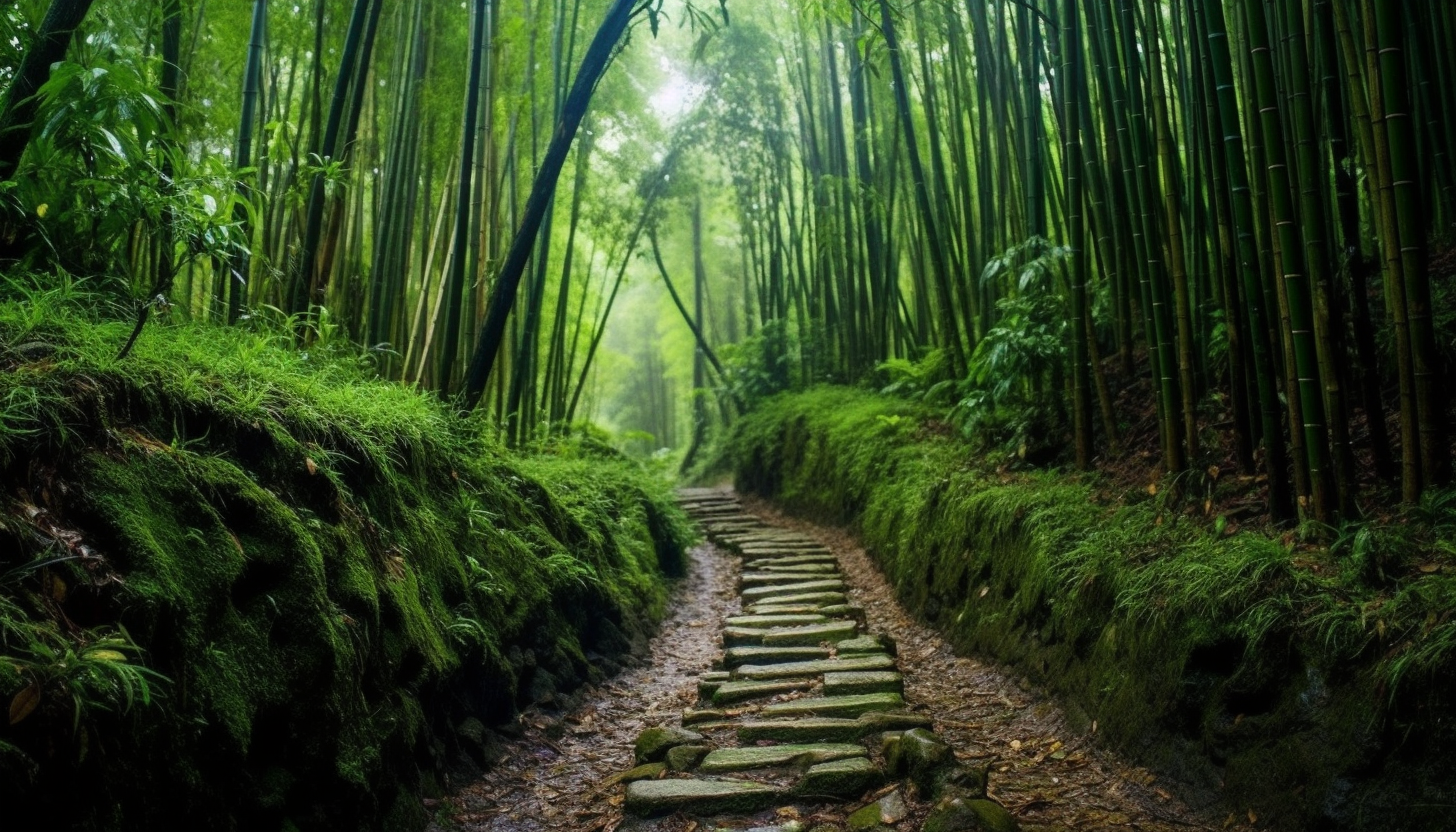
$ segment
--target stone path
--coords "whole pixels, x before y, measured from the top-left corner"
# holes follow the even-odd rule
[[[722,662],[699,679],[699,701],[675,719],[641,732],[634,748],[636,767],[618,776],[628,814],[645,819],[674,815],[700,819],[704,829],[753,829],[759,832],[833,832],[905,829],[912,805],[933,804],[919,829],[928,832],[1018,829],[1013,817],[986,796],[986,771],[959,764],[948,745],[931,731],[931,718],[908,712],[892,639],[866,630],[864,610],[849,603],[835,554],[805,534],[769,526],[744,511],[731,491],[690,488],[679,493],[683,506],[716,544],[743,558],[739,590],[743,610],[724,622]],[[806,822],[827,802],[853,808],[830,821]],[[635,828],[653,828],[642,820]]]

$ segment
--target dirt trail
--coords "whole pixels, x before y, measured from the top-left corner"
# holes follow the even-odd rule
[[[1023,830],[1173,830],[1230,828],[1224,818],[1191,808],[1166,791],[1152,775],[1095,749],[1092,736],[1074,734],[1055,702],[1006,670],[954,655],[942,637],[917,623],[897,603],[889,586],[852,536],[784,517],[762,502],[739,503],[730,491],[684,491],[684,503],[718,542],[693,549],[692,572],[673,592],[672,609],[643,664],[577,696],[569,714],[528,711],[496,767],[440,804],[432,832],[534,832],[541,829],[592,832],[703,832],[718,829],[800,832],[858,829],[878,810],[868,829],[918,831],[932,809],[945,817],[948,802],[969,802],[994,815],[1003,805]],[[910,740],[879,744],[880,731],[917,727],[914,747],[951,746],[933,777],[908,763]],[[634,756],[634,741],[655,725],[668,729],[662,747]],[[794,759],[746,759],[786,747],[774,741],[798,743]],[[991,767],[986,794],[970,779],[987,764]],[[622,773],[647,760],[663,760],[633,771],[631,785],[620,783]],[[747,574],[727,546],[746,552]],[[735,646],[724,671],[724,641]],[[824,655],[827,667],[801,664]]]

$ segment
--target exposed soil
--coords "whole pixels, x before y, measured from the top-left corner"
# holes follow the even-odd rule
[[[739,606],[735,586],[739,562],[706,543],[691,549],[689,573],[673,590],[668,613],[642,664],[575,695],[576,706],[565,714],[532,709],[519,718],[520,736],[507,744],[496,766],[436,806],[436,818],[428,832],[538,832],[543,829],[579,832],[615,829],[621,822],[621,788],[601,785],[609,776],[632,766],[634,740],[645,727],[677,723],[677,714],[697,700],[697,679],[721,653],[719,638],[724,618]]]
[[[1153,773],[1124,763],[1096,748],[1093,733],[1073,731],[1057,703],[1006,669],[955,655],[946,640],[905,613],[878,569],[850,534],[784,517],[766,503],[745,499],[745,505],[770,523],[811,534],[838,554],[853,602],[865,608],[870,629],[892,634],[897,641],[909,708],[936,718],[936,732],[950,742],[964,761],[991,763],[990,793],[1015,815],[1025,830],[1167,830],[1248,828],[1255,819],[1215,813],[1216,795],[1196,795],[1196,807],[1165,790]],[[722,619],[737,607],[734,586],[738,569],[736,559],[710,545],[693,549],[691,574],[674,591],[671,612],[651,646],[645,663],[577,696],[578,705],[564,715],[533,711],[521,719],[522,735],[508,744],[501,760],[493,769],[440,803],[431,832],[535,832],[541,830],[612,832],[623,824],[621,787],[603,782],[632,765],[632,745],[639,731],[654,724],[674,724],[681,709],[697,702],[696,679],[719,656]],[[703,830],[694,819],[672,816],[649,825],[659,832]]]

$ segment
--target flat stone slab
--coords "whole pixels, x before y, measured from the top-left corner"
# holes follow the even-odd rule
[[[819,592],[806,592],[797,594],[780,596],[770,596],[765,598],[766,603],[775,605],[796,604],[806,604],[831,605],[847,603],[847,597],[843,591],[823,591]],[[757,604],[750,601],[750,611],[757,612]]]
[[[776,573],[814,573],[831,574],[838,572],[838,565],[832,562],[808,562],[776,563],[772,561],[766,561],[762,567],[752,567],[763,572]]]
[[[813,742],[855,742],[876,733],[917,728],[929,728],[932,724],[931,718],[914,714],[876,711],[864,714],[856,719],[830,718],[778,719],[745,720],[736,727],[739,742],[771,741],[796,743]]]
[[[837,568],[837,558],[830,554],[812,554],[758,559],[745,562],[744,567],[748,569],[761,569],[771,571],[781,569],[788,570],[798,567],[828,567]]]
[[[786,661],[773,664],[765,663],[753,664],[743,662],[735,666],[734,677],[742,679],[764,679],[821,675],[826,673],[889,670],[895,667],[894,660],[887,655],[879,654],[851,658]],[[739,650],[755,650],[808,649],[804,648],[736,648],[729,653]]]
[[[903,676],[897,671],[862,671],[860,672],[844,672],[826,673],[824,677],[824,692],[826,696],[838,696],[877,693],[903,693]]]
[[[742,598],[747,602],[770,598],[796,596],[811,593],[842,592],[845,586],[843,579],[834,578],[809,581],[799,581],[778,585],[753,587],[742,591]]]
[[[687,726],[701,723],[723,721],[728,718],[728,714],[722,710],[712,709],[694,709],[690,708],[683,711],[681,719],[683,725]]]
[[[821,605],[813,604],[777,604],[766,603],[753,605],[750,609],[749,616],[776,615],[787,614],[792,615],[809,614],[824,615],[819,612]]]
[[[783,789],[747,781],[693,778],[687,779],[642,780],[627,785],[625,805],[626,811],[641,816],[659,816],[681,811],[697,814],[752,813],[768,808],[780,800],[784,793]]]
[[[829,620],[821,614],[801,613],[803,614],[763,614],[736,616],[726,619],[725,623],[726,627],[753,628],[764,629],[825,623]]]
[[[818,612],[823,615],[833,617],[841,617],[852,618],[862,623],[865,621],[865,613],[863,607],[847,604],[831,604],[820,607]]]
[[[860,635],[860,638],[848,638],[838,644],[834,645],[834,650],[839,651],[840,656],[856,653],[888,653],[878,635]]]
[[[815,573],[770,571],[746,572],[740,578],[741,585],[745,587],[759,587],[778,586],[820,580],[830,580],[823,575]]]
[[[813,686],[812,680],[788,680],[784,681],[738,681],[722,683],[712,694],[712,703],[719,707],[733,703],[756,698],[806,690]]]
[[[904,706],[903,697],[897,693],[875,693],[845,696],[829,696],[817,698],[807,698],[773,704],[763,707],[764,716],[822,716],[852,718],[871,711],[893,710]]]
[[[810,645],[825,642],[836,642],[853,636],[859,626],[853,621],[839,621],[833,622],[795,627],[769,629],[762,634],[762,645],[767,646]]]
[[[862,745],[849,743],[825,743],[821,744],[800,744],[724,749],[716,750],[705,756],[698,769],[705,773],[723,773],[756,769],[783,767],[793,765],[810,765],[853,757],[863,757],[866,752]]]
[[[883,782],[883,772],[866,757],[855,757],[814,765],[808,769],[793,791],[804,797],[826,797],[844,799],[857,797]]]
[[[828,659],[830,652],[827,648],[815,647],[733,647],[725,650],[724,665],[730,668],[738,668],[745,665],[777,665],[783,663],[795,664],[804,662]],[[883,669],[882,668],[844,668],[845,670],[860,669]],[[778,676],[792,676],[801,674],[789,673]]]

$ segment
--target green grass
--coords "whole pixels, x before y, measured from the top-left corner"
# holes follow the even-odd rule
[[[1371,775],[1382,766],[1433,765],[1435,750],[1453,738],[1451,682],[1456,681],[1456,569],[1450,563],[1453,512],[1441,491],[1390,525],[1360,524],[1342,529],[1344,543],[1323,551],[1254,529],[1228,534],[1183,514],[1162,495],[1133,494],[1114,505],[1099,503],[1095,480],[1055,470],[1007,473],[984,463],[925,407],[856,390],[826,387],[772,399],[737,424],[725,447],[740,488],[768,495],[800,514],[853,525],[908,607],[943,630],[958,647],[1010,663],[1062,696],[1075,720],[1113,746],[1187,779],[1224,778],[1236,800],[1291,828],[1320,824],[1328,814],[1355,825],[1354,816],[1398,798],[1448,804],[1456,789],[1449,783],[1423,795]],[[1389,828],[1428,828],[1434,816],[1419,809]]]
[[[0,805],[21,826],[96,828],[376,828],[419,825],[421,793],[437,793],[450,755],[480,751],[458,727],[468,720],[503,722],[534,693],[571,688],[599,674],[587,657],[623,651],[664,613],[667,577],[682,573],[687,527],[663,481],[592,443],[563,442],[519,455],[502,450],[483,421],[453,413],[429,395],[371,379],[371,357],[323,340],[295,351],[275,326],[258,322],[231,330],[187,323],[148,327],[128,359],[114,360],[130,326],[84,310],[87,298],[65,286],[39,291],[12,282],[0,314],[0,471],[8,484],[0,516],[0,612],[0,691],[5,705],[34,684],[42,694],[34,710],[13,726],[0,724]],[[63,660],[66,651],[104,665],[79,671]]]

